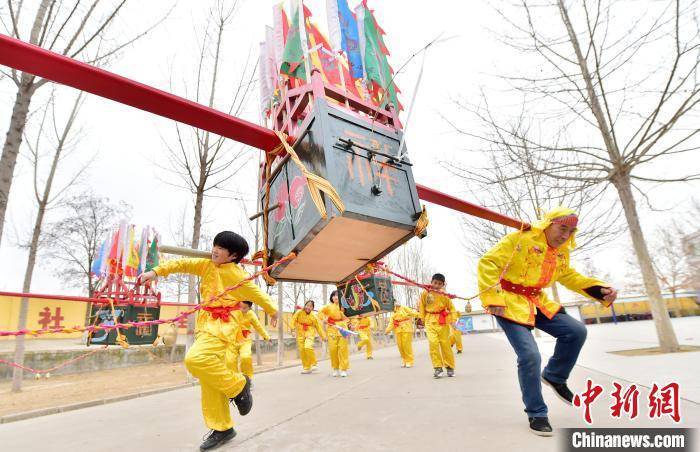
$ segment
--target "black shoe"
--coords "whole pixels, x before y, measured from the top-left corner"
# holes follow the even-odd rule
[[[556,383],[547,379],[542,374],[541,378],[542,382],[551,387],[554,391],[558,398],[570,405],[573,405],[573,394],[566,384],[567,383]]]
[[[233,439],[236,435],[236,431],[232,428],[224,431],[219,431],[213,430],[204,438],[204,442],[200,446],[200,451],[204,451],[213,449]]]
[[[462,350],[457,350],[456,354],[457,353],[458,354],[462,354]]]
[[[238,410],[240,415],[244,416],[248,414],[252,409],[253,401],[251,390],[251,381],[248,376],[244,376],[246,380],[246,383],[242,391],[236,396],[229,400],[234,402]]]
[[[443,369],[441,368],[435,368],[434,371],[434,378],[440,378],[443,372]]]
[[[454,369],[448,367],[446,368],[447,372],[447,376],[450,377],[454,377]]]
[[[547,417],[529,417],[530,431],[535,434],[539,436],[553,436],[553,431]]]

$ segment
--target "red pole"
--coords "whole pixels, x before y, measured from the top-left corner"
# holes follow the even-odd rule
[[[26,72],[143,110],[229,138],[253,147],[267,151],[271,150],[280,142],[273,131],[248,121],[243,120],[183,98],[59,54],[5,35],[0,34],[0,64]]]
[[[525,230],[529,229],[530,225],[521,221],[474,204],[454,197],[430,188],[417,184],[417,189],[419,198],[425,201],[440,205],[444,207],[494,222],[515,228]]]
[[[265,151],[271,151],[279,142],[275,133],[271,130],[144,84],[92,66],[8,36],[0,34],[0,64],[26,72],[152,113],[217,134]],[[418,194],[421,199],[465,213],[519,229],[525,224],[520,221],[418,184]]]

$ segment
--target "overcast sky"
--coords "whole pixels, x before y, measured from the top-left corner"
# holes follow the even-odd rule
[[[386,41],[392,55],[390,60],[395,69],[412,54],[441,33],[450,39],[431,49],[407,134],[407,143],[417,182],[463,197],[466,188],[440,165],[440,161],[458,160],[464,163],[476,157],[460,152],[470,144],[453,132],[439,114],[451,114],[450,98],[478,99],[480,87],[493,83],[492,74],[512,69],[513,53],[496,40],[491,30],[504,29],[488,2],[435,0],[428,2],[389,0],[369,0],[380,24],[387,33]],[[123,200],[133,207],[132,224],[154,226],[167,238],[183,209],[191,209],[193,203],[190,194],[161,182],[171,177],[154,163],[166,164],[163,140],[174,143],[174,127],[170,121],[90,95],[79,117],[83,130],[79,148],[60,170],[67,175],[93,154],[97,157],[75,192],[91,190],[114,201]],[[201,34],[207,2],[181,1],[161,26],[128,49],[108,69],[121,75],[188,97],[187,80],[192,80],[196,62],[196,44]],[[429,235],[422,246],[433,267],[447,275],[449,290],[470,295],[475,289],[475,263],[460,246],[460,215],[431,205]],[[17,239],[29,235],[34,213],[29,166],[23,157],[17,167],[0,257],[0,289],[20,290],[26,261],[26,252],[17,247]],[[250,51],[255,61],[265,25],[272,25],[271,7],[274,2],[267,0],[245,0],[224,41],[224,68],[217,107],[223,109],[227,96],[223,93],[238,80],[242,63]],[[247,210],[255,210],[255,167],[259,151],[250,149],[248,167],[226,187],[232,191],[207,200],[205,206],[206,230],[214,233],[222,229],[239,228]],[[699,185],[684,185],[654,189],[651,193],[654,201],[670,210],[659,213],[640,205],[644,226],[650,230],[681,211]],[[145,27],[161,16],[171,3],[164,1],[134,2],[121,17],[115,29],[126,34]],[[620,266],[628,253],[628,240],[624,237],[596,256],[599,267],[613,276],[613,282],[621,282]],[[75,289],[63,288],[49,266],[39,263],[31,290],[38,293],[76,293]],[[415,58],[397,78],[404,104],[408,107],[420,66],[420,58]],[[15,93],[12,83],[2,79],[0,83],[0,129],[6,130]],[[325,1],[306,0],[317,22],[325,26]],[[242,117],[259,123],[257,87]],[[65,106],[76,93],[73,89],[59,88],[57,92]],[[492,99],[494,105],[508,105],[512,99],[505,93]],[[470,126],[466,117],[455,117],[464,126]],[[242,200],[226,198],[236,192]],[[55,220],[58,212],[52,212],[47,220]],[[682,162],[698,165],[696,159]],[[33,12],[37,1],[27,8]],[[642,8],[646,2],[634,2]],[[580,227],[587,227],[584,217]]]

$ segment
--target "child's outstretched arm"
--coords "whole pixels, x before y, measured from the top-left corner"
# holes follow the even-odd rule
[[[183,259],[177,259],[164,262],[150,271],[142,273],[139,277],[139,281],[143,283],[153,280],[160,276],[165,277],[174,273],[184,273],[198,276],[202,276],[209,262],[211,262],[210,259],[200,258],[185,258]]]

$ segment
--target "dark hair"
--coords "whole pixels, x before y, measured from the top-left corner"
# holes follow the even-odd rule
[[[312,300],[307,300],[304,304],[304,306],[305,308],[306,304],[311,303],[312,305],[312,311],[315,307],[315,302]]]
[[[329,300],[330,301],[332,302],[333,297],[335,296],[339,296],[337,290],[333,290],[335,291],[332,291],[330,295]]]
[[[439,281],[443,283],[445,283],[445,277],[444,275],[440,273],[437,273],[432,276],[431,281]]]
[[[234,258],[233,262],[238,263],[249,253],[249,246],[246,240],[241,236],[231,231],[221,231],[215,237],[213,243],[214,246],[218,246],[227,250]]]
[[[252,308],[253,302],[251,301],[245,300],[240,302],[243,303],[247,305],[247,306]]]

